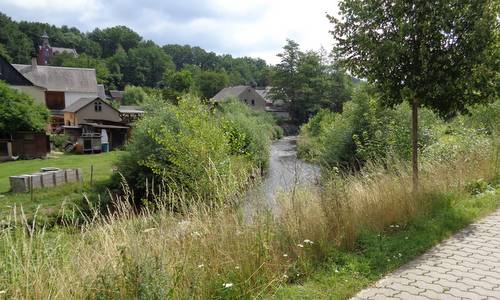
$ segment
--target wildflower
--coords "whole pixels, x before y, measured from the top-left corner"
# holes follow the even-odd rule
[[[283,254],[283,257],[288,257],[288,254],[284,253],[286,254]]]
[[[204,266],[204,264],[200,264],[199,263],[198,268],[203,268]]]
[[[235,266],[235,270],[236,268],[237,270],[241,268],[239,266]]]
[[[1,289],[0,294],[4,294],[8,291],[5,290],[2,290]]]
[[[339,270],[337,269],[335,269],[335,273],[339,273]]]
[[[156,228],[149,228],[147,229],[146,229],[142,232],[146,233],[156,230]]]
[[[388,257],[387,261],[390,262],[391,261]]]
[[[406,235],[405,240],[408,240],[408,236],[407,237]]]
[[[303,248],[305,246],[302,244],[297,244],[298,247]]]
[[[231,288],[233,285],[233,283],[224,283],[223,286],[225,288]]]
[[[284,279],[288,279],[289,277],[285,274],[282,276]]]
[[[192,236],[199,237],[202,235],[197,231],[194,231],[192,234]]]
[[[302,242],[304,242],[304,244],[312,244],[310,245],[314,244],[314,242],[308,239],[306,239]]]

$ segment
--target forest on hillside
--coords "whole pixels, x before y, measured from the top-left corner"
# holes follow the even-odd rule
[[[59,66],[96,68],[98,82],[104,84],[109,89],[123,89],[128,85],[157,88],[163,88],[173,84],[176,89],[196,89],[202,96],[210,97],[221,88],[230,85],[247,85],[264,86],[268,84],[270,68],[263,59],[246,57],[236,58],[228,54],[219,55],[196,46],[170,44],[166,45],[159,45],[150,40],[146,40],[135,31],[125,26],[118,26],[102,29],[97,28],[90,32],[83,32],[74,27],[63,26],[59,27],[45,23],[24,21],[16,22],[6,15],[0,12],[0,54],[6,58],[12,63],[29,63],[32,53],[37,49],[41,42],[41,37],[45,31],[48,35],[51,46],[73,48],[79,53],[78,57],[64,54],[58,56],[49,64]]]

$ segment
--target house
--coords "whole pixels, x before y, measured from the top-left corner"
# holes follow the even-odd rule
[[[31,96],[35,99],[42,103],[45,103],[43,101],[46,89],[40,86],[34,84],[20,73],[17,69],[1,56],[0,57],[0,79],[8,84],[12,88],[25,93]]]
[[[93,97],[91,98],[82,98],[72,104],[63,110],[64,114],[64,128],[65,134],[69,135],[72,142],[79,147],[76,152],[98,152],[112,150],[123,145],[125,143],[128,131],[130,127],[123,123],[121,113],[107,102],[99,97]]]
[[[116,90],[110,90],[111,99],[116,102],[121,104],[123,99],[123,95],[124,91]]]
[[[235,86],[233,87],[229,87],[225,88],[220,91],[213,97],[213,101],[217,103],[227,101],[234,98],[239,100],[254,108],[258,110],[264,111],[266,107],[267,103],[265,99],[251,86]]]
[[[56,67],[52,66],[38,65],[36,58],[32,58],[32,65],[13,64],[14,68],[34,85],[43,88],[45,92],[33,95],[36,99],[47,106],[51,111],[51,126],[53,130],[65,124],[64,123],[63,110],[68,107],[81,98],[90,98],[98,96],[97,82],[95,69],[79,68]]]
[[[42,37],[42,44],[38,48],[37,63],[40,65],[47,65],[51,62],[52,58],[63,53],[66,53],[71,55],[77,57],[78,55],[75,49],[71,48],[55,47],[51,47],[49,41],[49,37],[45,31]]]
[[[256,88],[256,92],[260,94],[266,101],[267,102],[266,111],[273,114],[273,115],[279,119],[284,120],[289,120],[290,118],[289,108],[289,104],[282,100],[278,100],[274,99],[271,98],[271,91],[272,87],[268,87],[257,89]]]

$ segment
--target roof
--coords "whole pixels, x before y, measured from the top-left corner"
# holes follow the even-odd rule
[[[119,110],[120,113],[137,114],[142,114],[144,113],[144,109],[139,106],[120,106],[118,110]]]
[[[81,109],[95,100],[101,98],[80,98],[80,99],[76,101],[69,106],[64,109],[64,112],[77,112]]]
[[[252,87],[249,86],[236,86],[232,87],[228,87],[223,89],[216,94],[213,98],[213,99],[217,101],[228,100],[226,99],[237,97],[245,91],[247,89]]]
[[[126,126],[121,126],[105,124],[91,123],[80,123],[80,125],[84,125],[91,126],[95,128],[114,129],[127,129],[130,127]]]
[[[110,90],[110,94],[112,98],[123,98],[123,91],[115,90]]]
[[[65,52],[73,55],[76,56],[78,55],[76,50],[72,48],[55,47],[51,47],[53,53],[63,53]]]
[[[58,67],[39,65],[35,67],[29,65],[13,64],[14,67],[24,76],[34,84],[45,88],[49,91],[76,92],[82,92],[97,93],[97,82],[95,69]]]
[[[105,92],[105,88],[103,84],[98,84],[97,86],[97,90],[98,96],[99,98],[104,99],[108,98]]]

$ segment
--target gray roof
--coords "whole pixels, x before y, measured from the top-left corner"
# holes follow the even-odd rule
[[[98,84],[97,87],[98,93],[98,97],[102,99],[104,99],[108,98],[105,92],[105,88],[103,84]]]
[[[119,113],[137,114],[142,114],[145,112],[143,108],[139,106],[122,106],[124,105],[120,106],[118,110],[121,112]]]
[[[52,53],[66,53],[70,54],[74,56],[78,56],[77,51],[75,49],[71,48],[55,47],[51,47],[52,51]]]
[[[122,98],[123,96],[124,91],[114,90],[110,90],[110,94],[113,99],[116,98]]]
[[[247,86],[236,86],[232,87],[228,87],[223,89],[216,94],[213,98],[214,100],[219,101],[227,100],[228,99],[237,97],[241,94],[247,89],[253,87]]]
[[[69,106],[64,109],[64,112],[77,112],[81,109],[95,100],[100,98],[96,97],[98,98],[81,98],[73,103]]]
[[[95,69],[58,67],[37,65],[34,69],[31,65],[12,64],[23,76],[24,76],[36,85],[46,88],[49,91],[76,92],[80,92],[97,93],[97,82]]]

